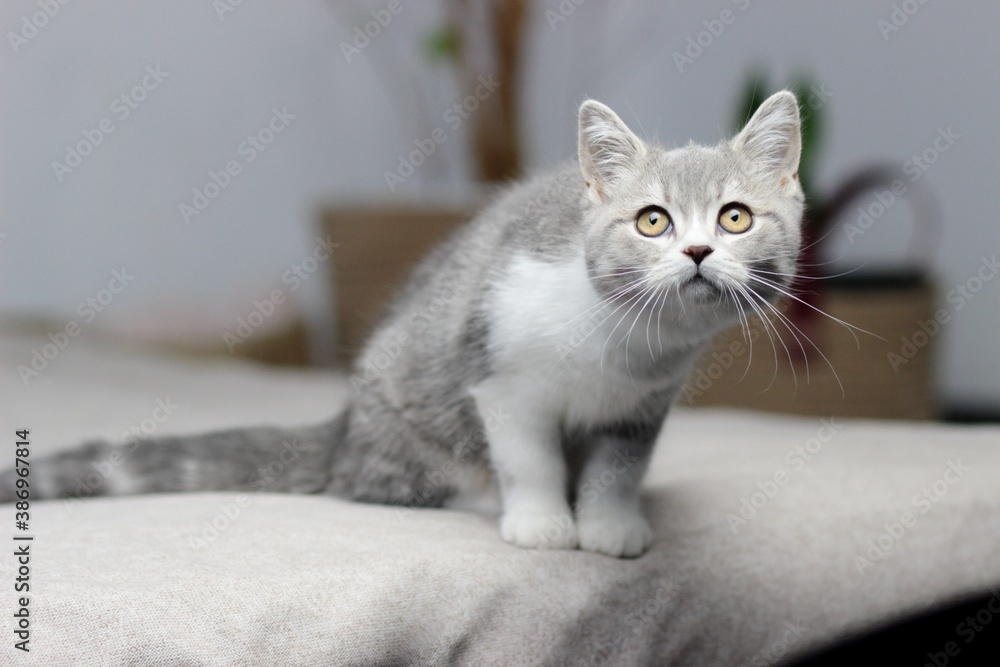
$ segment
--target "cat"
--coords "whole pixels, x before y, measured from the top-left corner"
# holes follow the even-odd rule
[[[691,367],[713,336],[777,300],[792,282],[800,249],[804,197],[797,176],[801,145],[799,110],[794,94],[784,90],[767,99],[737,135],[714,146],[691,145],[670,150],[642,141],[609,107],[590,99],[579,108],[578,161],[512,187],[425,259],[398,296],[360,354],[352,381],[355,391],[346,408],[328,423],[295,429],[252,428],[126,444],[96,442],[33,463],[32,498],[71,496],[90,472],[86,496],[165,492],[258,490],[335,496],[359,501],[421,507],[451,507],[498,513],[501,538],[524,548],[586,549],[616,557],[637,557],[651,545],[652,533],[640,510],[639,487],[660,428]],[[113,457],[123,461],[111,475],[93,475],[94,464]],[[10,470],[0,477],[2,499],[13,501],[14,477]],[[406,220],[400,220],[398,233],[407,234]]]

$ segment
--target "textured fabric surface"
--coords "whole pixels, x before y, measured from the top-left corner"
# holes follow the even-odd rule
[[[457,512],[358,505],[327,498],[266,495],[207,494],[38,502],[31,507],[31,654],[13,649],[16,562],[9,547],[0,559],[0,665],[643,665],[761,665],[922,606],[1000,583],[1000,428],[796,419],[727,410],[677,411],[668,421],[645,485],[645,506],[654,531],[654,548],[638,560],[617,560],[585,552],[527,552],[501,542],[493,518]],[[77,339],[25,386],[16,371],[45,340],[7,337],[1,343],[4,468],[13,462],[14,429],[30,428],[33,458],[91,437],[119,438],[134,426],[166,434],[253,423],[304,424],[328,418],[350,391],[345,378],[323,373],[267,370],[243,364],[170,359]],[[0,539],[14,545],[14,509],[5,505]],[[176,407],[158,424],[157,401]]]

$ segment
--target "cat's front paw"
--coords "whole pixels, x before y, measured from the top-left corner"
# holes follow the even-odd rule
[[[585,515],[578,517],[579,548],[616,557],[635,557],[643,554],[652,542],[652,533],[649,525],[643,517],[633,513],[621,514],[617,512]]]
[[[565,511],[551,512],[518,511],[514,512],[508,511],[501,519],[500,528],[502,539],[523,548],[544,549],[573,549],[578,546],[577,529],[570,513]]]

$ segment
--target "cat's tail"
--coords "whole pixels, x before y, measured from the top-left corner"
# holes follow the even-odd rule
[[[199,435],[125,441],[119,444],[95,442],[45,458],[28,461],[28,475],[18,475],[13,468],[0,474],[0,502],[12,502],[24,497],[23,489],[27,486],[32,500],[57,498],[83,499],[95,496],[174,492],[219,491],[245,491],[315,493],[323,491],[330,481],[334,450],[342,440],[346,422],[345,412],[332,421],[316,426],[300,428],[257,428],[228,430]]]

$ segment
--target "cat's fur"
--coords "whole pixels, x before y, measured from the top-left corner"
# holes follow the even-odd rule
[[[638,487],[662,423],[694,360],[714,334],[764,305],[748,294],[750,269],[762,270],[783,289],[795,271],[804,201],[796,175],[800,150],[798,105],[792,93],[780,92],[766,101],[739,135],[714,147],[691,145],[669,151],[640,141],[610,109],[592,100],[581,105],[579,120],[579,163],[515,186],[421,264],[361,353],[352,381],[357,391],[344,411],[329,423],[301,429],[256,428],[185,437],[164,437],[122,452],[125,461],[86,495],[215,490],[241,490],[325,494],[362,501],[419,506],[488,508],[501,500],[500,530],[504,539],[524,547],[577,548],[619,556],[638,556],[651,542],[650,528],[640,513]],[[96,461],[107,460],[120,445],[95,443],[32,464],[33,498],[73,495]],[[729,234],[717,225],[721,207],[739,201],[753,211],[753,226],[743,234]],[[647,206],[663,207],[672,217],[672,229],[652,239],[637,232],[636,215]],[[713,249],[699,264],[685,251],[700,245]],[[10,471],[0,478],[4,498],[11,499],[13,480]],[[780,294],[755,282],[754,289],[770,302]]]

